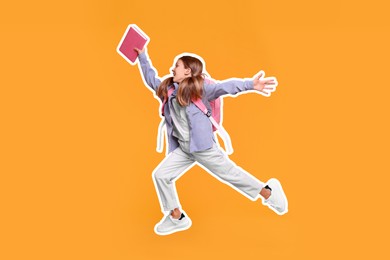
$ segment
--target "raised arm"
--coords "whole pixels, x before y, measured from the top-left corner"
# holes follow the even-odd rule
[[[226,95],[235,95],[241,92],[245,91],[256,90],[261,94],[267,97],[271,95],[271,92],[274,92],[278,83],[275,77],[270,77],[264,78],[264,73],[265,72],[261,71],[254,76],[252,80],[246,79],[247,80],[233,78],[216,83],[210,84],[205,83],[205,94],[208,100],[213,100],[221,96]]]
[[[146,55],[145,49],[141,50],[137,48],[133,49],[138,53],[140,71],[142,72],[141,74],[146,85],[155,91],[157,91],[157,89],[161,82],[161,80],[158,76],[157,71],[153,66],[150,59],[147,54]]]

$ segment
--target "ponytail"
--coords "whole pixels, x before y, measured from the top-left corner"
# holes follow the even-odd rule
[[[157,96],[162,100],[164,100],[168,98],[168,87],[172,85],[173,83],[173,77],[168,77],[170,78],[165,79],[159,86],[157,90]]]
[[[198,75],[199,76],[193,76],[186,78],[179,84],[179,88],[177,94],[177,99],[179,103],[181,106],[185,106],[189,105],[192,100],[196,100],[197,99],[202,98],[203,92],[203,84],[204,80],[202,76]]]
[[[202,73],[203,69],[203,63],[198,59],[194,57],[190,56],[183,56],[179,58],[183,63],[185,68],[191,68],[191,76],[184,79],[180,82],[179,87],[177,93],[177,99],[178,103],[182,106],[186,106],[190,104],[192,100],[202,98],[203,92],[203,88],[204,78]],[[160,85],[157,90],[157,96],[164,100],[168,98],[168,89],[173,83],[173,76],[164,80]]]

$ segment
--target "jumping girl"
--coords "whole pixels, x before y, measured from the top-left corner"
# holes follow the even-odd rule
[[[134,49],[138,54],[139,64],[145,84],[152,89],[161,100],[166,102],[163,109],[167,130],[168,143],[169,147],[167,156],[154,171],[152,175],[164,216],[160,222],[155,226],[155,232],[160,235],[165,235],[190,228],[192,223],[189,217],[183,211],[179,202],[174,182],[186,171],[195,164],[201,165],[211,173],[217,176],[219,180],[231,186],[250,199],[254,201],[261,197],[264,204],[281,216],[288,211],[288,203],[281,185],[277,179],[271,179],[264,184],[242,169],[234,164],[216,143],[210,120],[192,101],[198,99],[202,100],[206,107],[210,109],[210,101],[225,95],[233,95],[246,91],[255,91],[268,97],[276,88],[277,82],[274,77],[264,78],[262,71],[250,80],[244,80],[232,79],[216,83],[208,84],[204,79],[203,62],[193,55],[178,56],[172,70],[172,74],[161,81],[144,50]],[[168,95],[169,88],[172,93]]]

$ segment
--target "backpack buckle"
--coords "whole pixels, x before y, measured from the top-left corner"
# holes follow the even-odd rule
[[[211,117],[212,113],[211,111],[207,110],[206,116],[209,117]]]

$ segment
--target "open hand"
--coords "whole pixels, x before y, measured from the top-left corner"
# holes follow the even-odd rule
[[[265,71],[260,71],[259,73],[254,76],[253,81],[254,89],[260,92],[260,94],[261,94],[268,97],[271,95],[271,92],[274,92],[278,83],[275,77],[268,77],[264,78],[265,73],[263,72]]]

